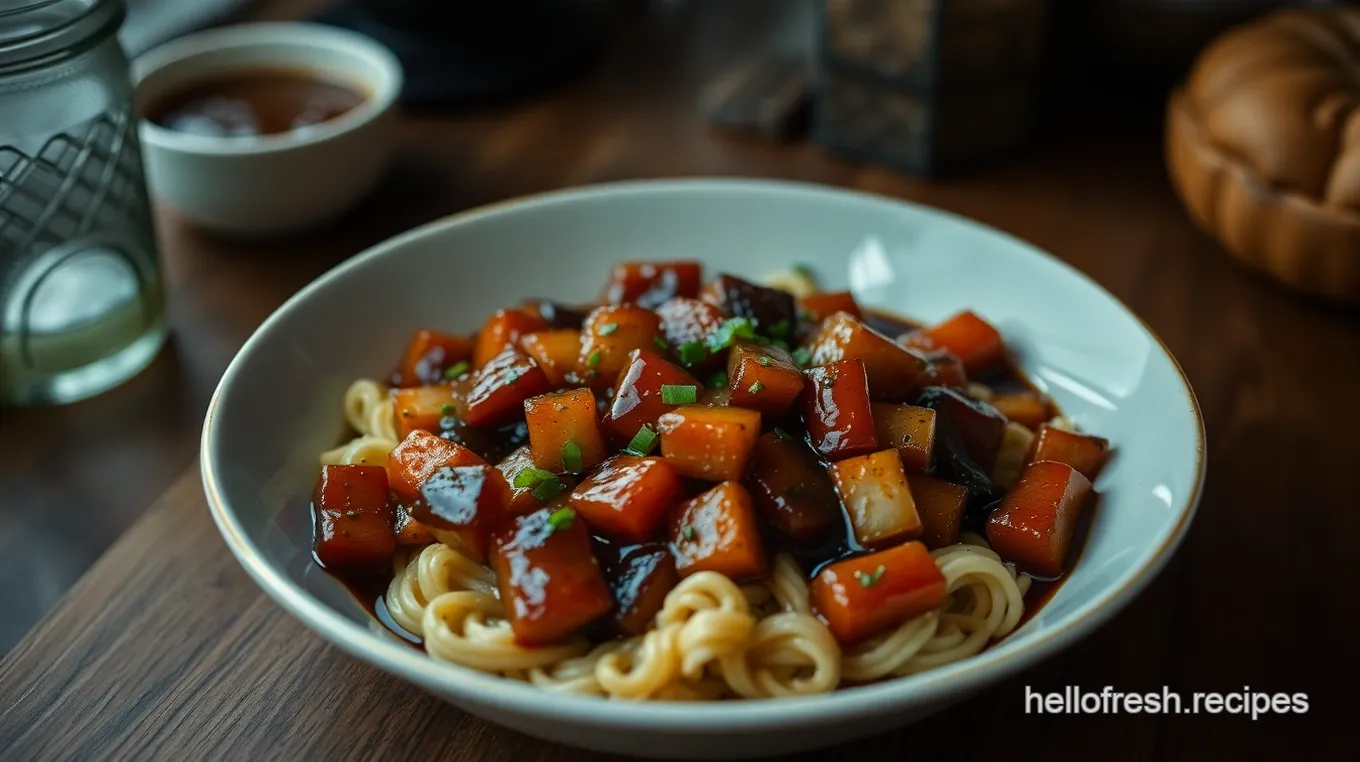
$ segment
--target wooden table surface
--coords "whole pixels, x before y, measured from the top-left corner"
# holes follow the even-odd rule
[[[630,10],[591,71],[558,92],[515,106],[403,117],[401,156],[375,196],[334,228],[288,241],[251,245],[211,238],[160,215],[173,339],[151,368],[115,392],[61,409],[0,410],[0,652],[12,646],[0,667],[0,760],[300,758],[585,759],[590,755],[530,739],[470,717],[337,652],[274,606],[239,569],[212,526],[201,493],[195,452],[204,408],[222,370],[251,331],[286,297],[333,264],[411,225],[490,201],[547,189],[613,179],[703,174],[781,177],[850,186],[947,208],[1017,234],[1079,267],[1141,315],[1181,360],[1207,420],[1209,476],[1198,518],[1176,559],[1131,607],[1073,649],[927,722],[841,750],[870,758],[1009,757],[1031,749],[1053,759],[1321,759],[1360,749],[1339,715],[1358,652],[1346,617],[1360,518],[1354,471],[1360,460],[1355,384],[1360,375],[1360,323],[1352,312],[1307,302],[1234,265],[1189,223],[1166,184],[1154,112],[1075,111],[1023,157],[964,178],[931,183],[834,160],[810,144],[777,145],[712,133],[693,106],[706,80],[750,51],[791,38],[787,2],[725,4],[711,0]],[[1312,709],[1303,716],[1026,716],[1024,686],[1083,689],[1308,692]],[[264,17],[298,16],[313,2],[266,5]]]

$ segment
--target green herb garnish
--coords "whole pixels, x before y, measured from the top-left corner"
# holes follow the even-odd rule
[[[762,381],[757,380],[748,387],[747,391],[751,394],[757,394],[764,389],[764,385]]]
[[[696,533],[692,526],[685,526],[682,532],[684,539],[691,541],[695,539]]]
[[[451,404],[445,404],[440,407],[440,414],[443,416],[452,416],[456,411],[455,406]]]
[[[691,385],[678,385],[662,384],[661,389],[661,396],[663,404],[672,405],[678,405],[693,404],[697,402],[698,395],[697,386]]]
[[[444,371],[444,378],[451,380],[455,379],[470,371],[470,363],[466,361],[461,361],[448,368]]]
[[[575,513],[571,508],[563,507],[552,512],[548,517],[547,522],[553,531],[563,531],[570,530],[574,522]]]
[[[617,323],[608,323],[603,325],[598,329],[597,334],[601,336],[608,336],[617,331],[619,327]]]
[[[707,385],[710,388],[718,388],[727,386],[729,377],[726,371],[718,371],[709,378]]]
[[[587,364],[593,368],[599,365],[602,359],[602,350],[596,350],[589,355],[587,359]]]
[[[770,358],[765,355],[758,355],[757,361],[761,366],[766,367],[770,366],[772,362]]]
[[[811,362],[811,351],[804,347],[800,347],[793,351],[793,359],[798,366],[805,368],[809,366]]]
[[[345,515],[346,517],[352,519],[358,519],[359,515],[358,511],[350,509],[352,510],[346,510]]]
[[[684,365],[691,366],[702,362],[708,358],[708,351],[706,347],[702,342],[696,341],[682,343],[678,348],[679,358]]]
[[[533,467],[528,467],[515,474],[512,481],[513,486],[520,489],[536,487],[543,482],[550,479],[556,479],[556,476],[551,472]]]
[[[755,329],[755,323],[749,318],[738,317],[728,319],[707,338],[707,350],[716,353],[726,349],[739,339],[754,340],[759,339]]]
[[[632,439],[626,449],[627,452],[640,456],[648,454],[655,445],[658,436],[648,425],[644,424],[638,431]]]
[[[788,319],[781,319],[771,326],[767,331],[768,335],[775,338],[786,338],[791,329]]]
[[[555,476],[543,481],[534,488],[532,494],[535,499],[541,502],[545,502],[557,496],[565,489],[565,485]]]
[[[506,384],[514,384],[519,380],[520,376],[519,372],[513,369],[505,371],[504,377]]]
[[[886,570],[883,565],[879,565],[872,574],[866,574],[857,570],[854,575],[861,586],[866,588],[875,585],[884,575]]]
[[[561,452],[564,468],[564,470],[573,473],[578,473],[583,470],[583,463],[582,452],[580,446],[572,440],[568,440],[562,445]]]
[[[664,351],[670,349],[670,344],[664,336],[658,334],[653,337],[654,344],[657,348]]]

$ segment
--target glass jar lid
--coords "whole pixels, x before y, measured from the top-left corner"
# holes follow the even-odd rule
[[[122,22],[124,10],[121,0],[4,0],[0,5],[0,68],[45,58],[79,47],[82,43],[106,30],[112,31]]]

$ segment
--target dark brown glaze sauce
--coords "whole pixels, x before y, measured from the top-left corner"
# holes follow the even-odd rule
[[[195,83],[149,104],[145,111],[146,118],[155,124],[177,132],[212,137],[245,137],[279,134],[307,128],[332,120],[354,109],[364,102],[367,96],[354,86],[338,83],[314,72],[277,69],[260,69],[227,74]]]

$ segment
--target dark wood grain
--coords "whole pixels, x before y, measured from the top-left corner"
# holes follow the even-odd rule
[[[402,153],[374,197],[334,227],[286,241],[251,243],[206,237],[163,211],[158,218],[170,296],[171,345],[145,373],[113,392],[74,406],[0,411],[0,650],[27,634],[0,665],[0,759],[309,758],[584,759],[588,757],[476,721],[327,647],[261,596],[225,550],[202,505],[194,456],[204,408],[223,368],[254,327],[287,296],[331,265],[404,228],[491,200],[576,184],[626,178],[706,174],[782,177],[849,186],[944,207],[1012,232],[1077,266],[1126,302],[1158,332],[1185,367],[1204,409],[1209,435],[1209,476],[1200,513],[1179,555],[1148,591],[1096,635],[1028,673],[911,729],[840,750],[869,758],[1014,758],[1021,748],[1059,759],[1351,759],[1360,747],[1341,718],[1358,660],[1349,623],[1355,537],[1360,534],[1354,471],[1360,460],[1355,384],[1360,375],[1360,323],[1357,316],[1300,299],[1236,265],[1190,225],[1165,181],[1157,109],[1072,109],[1022,158],[964,178],[932,183],[836,161],[809,144],[774,144],[710,132],[694,102],[707,80],[752,51],[798,39],[796,3],[706,1],[634,7],[622,16],[606,52],[580,80],[533,102],[454,113],[408,113],[402,118]],[[1027,684],[1049,691],[1076,684],[1088,689],[1211,691],[1308,691],[1314,708],[1307,716],[1025,716],[1022,691]],[[265,5],[263,17],[292,18],[320,4],[300,0]]]

